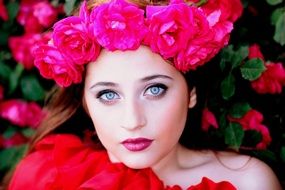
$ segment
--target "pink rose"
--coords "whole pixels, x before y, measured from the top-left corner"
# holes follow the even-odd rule
[[[36,44],[45,43],[50,39],[50,33],[45,33],[47,34],[26,34],[22,36],[18,36],[10,37],[8,41],[9,46],[12,52],[13,58],[18,62],[23,65],[25,69],[32,69],[34,66],[34,57],[32,53],[34,48],[36,47]]]
[[[24,26],[26,32],[29,33],[35,33],[42,32],[43,29],[51,26],[53,22],[55,22],[57,18],[57,10],[47,1],[37,1],[33,0],[35,1],[23,1],[21,2],[19,11],[17,16],[17,20],[20,24]]]
[[[208,15],[217,10],[220,10],[221,12],[221,19],[222,21],[226,21],[235,22],[242,14],[243,10],[243,6],[240,0],[208,0],[207,3],[206,3],[201,7],[205,12]]]
[[[216,129],[218,128],[218,124],[215,116],[208,108],[205,108],[202,113],[202,124],[201,124],[203,132],[204,131],[208,131],[210,127],[211,126],[215,128]]]
[[[146,37],[145,42],[153,51],[158,53],[166,59],[176,56],[179,52],[186,48],[188,41],[193,38],[194,30],[193,28],[196,23],[194,23],[193,9],[185,4],[181,3],[175,4],[174,3],[167,6],[147,6],[146,10],[147,16],[147,22],[149,26],[149,31]]]
[[[265,64],[266,69],[259,78],[251,82],[251,85],[254,90],[258,93],[263,94],[268,93],[273,94],[277,94],[282,92],[282,88],[285,84],[285,70],[282,64],[283,63],[269,63]]]
[[[244,130],[255,130],[261,134],[262,136],[262,140],[257,146],[257,148],[264,148],[271,142],[271,138],[268,130],[267,127],[262,124],[261,124],[263,120],[263,115],[259,112],[253,109],[250,109],[243,117],[239,118],[231,118],[230,116],[229,120],[232,122],[236,122],[240,124]]]
[[[264,60],[264,57],[260,49],[260,46],[258,44],[254,44],[250,46],[249,49],[249,53],[248,58],[250,59],[259,58],[263,60]]]
[[[3,5],[3,0],[0,0],[0,18],[1,18],[5,21],[6,21],[10,18],[8,18],[8,14],[4,4]]]
[[[63,52],[67,56],[73,59],[74,63],[79,64],[83,64],[91,61],[96,59],[100,52],[100,47],[92,34],[89,30],[89,27],[87,11],[85,6],[82,6],[80,12],[80,16],[72,16],[61,20],[54,25],[53,40],[55,46]]]
[[[80,83],[82,80],[82,73],[84,69],[85,68],[81,65],[74,64],[72,60],[65,56],[55,47],[51,45],[41,45],[36,48],[35,49],[34,53],[35,59],[35,66],[39,69],[42,76],[48,79],[54,79],[58,85],[62,87],[66,87],[72,84],[73,83]]]
[[[97,8],[92,10],[91,15],[91,19],[94,24],[93,28],[94,30],[94,34],[100,45],[107,49],[111,51],[118,50],[132,50],[137,49],[140,45],[146,33],[146,27],[144,21],[144,11],[133,5],[123,1],[124,0],[118,0],[113,2],[115,3],[104,4]]]
[[[30,126],[28,127],[36,128],[39,124],[45,115],[46,114],[42,111],[40,106],[34,102],[32,102],[28,103],[21,100],[11,99],[13,100],[8,100],[0,102],[0,117],[1,117],[9,121],[13,124],[22,127]]]
[[[213,12],[212,14],[207,17],[205,15],[202,11],[198,10],[194,10],[195,26],[194,30],[193,39],[189,40],[187,48],[184,50],[179,52],[178,56],[174,60],[175,67],[184,72],[190,70],[190,69],[194,70],[199,66],[204,64],[214,57],[220,50],[222,48],[228,43],[230,33],[233,28],[231,23],[227,21],[220,21],[220,11]]]

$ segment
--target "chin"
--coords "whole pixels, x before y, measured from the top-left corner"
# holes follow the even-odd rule
[[[149,160],[145,159],[141,158],[143,159],[131,159],[122,161],[124,164],[125,165],[130,168],[135,169],[142,169],[147,168],[152,166],[154,164]]]
[[[142,169],[150,167],[150,165],[137,163],[124,163],[126,166],[132,169]]]

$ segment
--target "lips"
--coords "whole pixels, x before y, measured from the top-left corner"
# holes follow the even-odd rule
[[[127,139],[122,142],[122,145],[127,149],[130,151],[136,152],[137,151],[141,151],[149,147],[151,144],[153,140],[145,138],[133,138],[131,139]]]

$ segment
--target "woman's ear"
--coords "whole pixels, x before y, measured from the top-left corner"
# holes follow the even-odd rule
[[[197,102],[197,98],[196,89],[197,88],[193,87],[190,92],[189,94],[190,94],[189,98],[189,102],[188,106],[190,109],[194,107],[195,106]]]

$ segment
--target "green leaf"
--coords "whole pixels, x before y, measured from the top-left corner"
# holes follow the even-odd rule
[[[76,0],[66,0],[64,6],[64,10],[67,15],[70,15],[73,10],[74,9]]]
[[[241,125],[237,123],[230,123],[228,127],[226,128],[225,133],[225,143],[231,147],[231,148],[238,149],[242,143],[242,142],[244,135],[244,130],[243,130]]]
[[[45,96],[45,91],[41,85],[35,75],[29,75],[27,76],[22,77],[20,84],[23,95],[26,100],[36,101],[43,100]]]
[[[8,81],[10,76],[12,72],[12,69],[4,63],[0,61],[0,78],[4,80]]]
[[[220,62],[220,67],[221,71],[224,71],[226,67],[226,63],[225,59],[222,58]]]
[[[18,146],[15,146],[10,148],[4,149],[0,151],[0,170],[8,170],[14,167],[20,160],[23,156],[27,149],[27,145],[22,145]]]
[[[17,65],[14,71],[10,74],[9,79],[9,94],[13,93],[17,87],[19,82],[19,80],[24,70],[24,68],[21,64],[17,64]]]
[[[284,44],[285,46],[285,12],[282,12],[284,13],[280,15],[276,23],[275,28],[274,40],[279,43],[279,44],[283,46]]]
[[[31,128],[23,128],[21,132],[22,132],[22,133],[25,137],[29,138],[33,136],[35,132],[35,130]]]
[[[258,58],[254,58],[256,59],[251,59],[247,61],[242,65],[240,69],[241,71],[242,76],[244,79],[252,81],[257,79],[261,76],[262,72],[266,70],[266,67],[264,65],[263,60],[262,60]]]
[[[285,8],[281,7],[283,8],[278,8],[274,10],[271,16],[271,23],[272,25],[276,25],[277,22],[281,15],[285,12]]]
[[[219,128],[221,129],[225,129],[227,125],[226,113],[224,112],[220,115],[219,120]]]
[[[235,77],[231,74],[229,74],[221,83],[221,91],[222,97],[226,100],[227,100],[234,95],[235,91]]]
[[[14,20],[16,18],[19,8],[19,4],[17,2],[13,1],[14,2],[10,1],[7,6],[8,16],[9,16],[9,20]]]
[[[208,0],[201,0],[198,2],[194,4],[198,7],[199,7],[206,3],[207,3]]]
[[[232,45],[231,45],[226,48],[224,48],[221,54],[222,58],[222,60],[220,64],[220,67],[222,71],[225,69],[227,61],[229,64],[230,62],[230,66],[231,70],[239,66],[244,59],[248,56],[248,46],[242,46],[237,50],[236,51],[234,50]]]
[[[285,147],[284,145],[281,149],[280,154],[280,156],[283,162],[285,162]]]
[[[280,3],[282,3],[283,0],[266,0],[266,2],[270,5],[276,5]]]
[[[0,30],[0,37],[1,35],[0,40],[0,45],[6,45],[8,41],[8,38],[10,34],[6,31]]]
[[[12,126],[9,126],[4,132],[2,135],[4,138],[9,138],[13,136],[17,131],[17,128]]]
[[[233,105],[229,111],[229,114],[234,118],[240,118],[244,116],[251,108],[249,104],[247,103],[237,103]]]
[[[222,49],[221,55],[222,59],[223,59],[228,62],[230,62],[232,59],[231,58],[234,53],[233,46],[234,45],[230,45]]]
[[[248,47],[249,46],[242,46],[234,53],[234,57],[233,55],[232,58],[231,62],[232,62],[231,68],[233,69],[239,66],[243,60],[247,57],[248,57],[248,52],[249,54]]]

